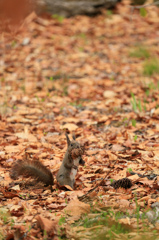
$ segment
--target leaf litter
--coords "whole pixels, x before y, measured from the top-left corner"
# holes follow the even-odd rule
[[[146,235],[146,239],[156,239],[154,230],[158,230],[158,222],[152,216],[150,221],[144,218],[146,211],[152,211],[151,204],[159,201],[158,186],[158,155],[159,133],[158,129],[159,85],[157,73],[145,75],[143,68],[147,57],[147,51],[145,56],[135,55],[134,51],[142,46],[150,53],[148,58],[158,58],[158,32],[159,10],[155,5],[147,9],[147,15],[143,18],[137,10],[132,14],[132,18],[130,22],[130,10],[128,1],[123,1],[117,5],[116,9],[109,17],[104,10],[101,15],[91,18],[84,16],[78,16],[61,21],[57,19],[46,16],[42,18],[33,13],[26,18],[21,26],[10,26],[10,32],[4,31],[0,39],[0,54],[1,58],[0,71],[0,142],[0,165],[1,181],[0,196],[1,200],[0,207],[1,230],[0,235],[8,239],[35,238],[59,239],[59,237],[70,239],[141,239]],[[54,191],[28,180],[21,178],[13,182],[9,177],[9,171],[14,161],[23,159],[27,151],[30,158],[42,161],[51,171],[55,177],[66,149],[64,131],[74,132],[80,141],[84,143],[86,151],[84,158],[85,166],[80,166],[77,174],[75,191],[68,186],[59,188],[55,180]],[[123,178],[129,178],[134,185],[128,189],[119,188],[115,189],[110,186],[111,182]],[[108,175],[96,189],[88,194],[85,203],[77,199],[90,191],[103,179],[108,172]],[[151,180],[146,177],[156,174]],[[118,227],[126,229],[120,231]],[[145,222],[142,224],[142,215]],[[151,223],[155,220],[155,226]]]

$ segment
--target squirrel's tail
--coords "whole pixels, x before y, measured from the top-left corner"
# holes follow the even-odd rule
[[[21,175],[28,177],[31,177],[37,180],[37,182],[42,182],[47,185],[53,185],[54,183],[53,175],[52,174],[50,170],[39,161],[23,160],[20,160],[16,161],[14,165],[13,165],[11,169],[10,176],[13,179],[15,179]]]

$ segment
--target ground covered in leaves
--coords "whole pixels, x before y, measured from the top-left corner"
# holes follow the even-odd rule
[[[84,16],[78,16],[67,19],[57,16],[41,18],[33,13],[26,18],[23,24],[17,31],[5,32],[1,34],[0,45],[0,187],[0,234],[1,238],[14,239],[76,239],[142,239],[146,234],[146,239],[156,239],[155,235],[159,228],[158,221],[153,224],[154,218],[144,220],[140,216],[151,208],[151,204],[159,201],[159,74],[159,8],[153,6],[146,8],[147,13],[137,10],[132,12],[127,3],[121,2],[114,11],[104,11],[102,15],[91,18]],[[85,166],[80,166],[77,176],[75,190],[69,192],[67,188],[58,188],[55,179],[54,191],[25,179],[20,178],[16,181],[10,180],[9,173],[12,165],[16,160],[23,159],[26,152],[30,158],[39,160],[50,169],[55,177],[66,150],[65,131],[76,134],[78,140],[85,145]],[[111,182],[126,177],[131,180],[132,185],[129,189],[111,187]],[[106,177],[97,188],[80,201],[76,198],[85,194],[99,183],[103,177]]]

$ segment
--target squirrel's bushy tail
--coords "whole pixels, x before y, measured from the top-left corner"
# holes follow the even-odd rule
[[[15,179],[21,175],[23,176],[30,177],[31,177],[37,180],[37,182],[41,182],[47,185],[53,185],[54,183],[53,175],[52,174],[50,170],[39,161],[23,160],[17,160],[13,165],[10,173],[10,177],[13,179]]]

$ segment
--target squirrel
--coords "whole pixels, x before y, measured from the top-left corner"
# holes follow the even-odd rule
[[[67,134],[66,133],[67,145],[67,150],[64,157],[63,161],[56,178],[58,183],[61,185],[68,185],[73,188],[75,180],[75,176],[77,172],[78,166],[80,164],[84,166],[85,162],[81,157],[84,152],[84,150],[82,146],[77,142],[74,135],[73,136],[73,141],[70,141],[70,140]],[[51,185],[51,188],[54,183],[54,179],[52,174],[50,170],[39,161],[37,160],[33,161],[33,160],[24,159],[26,160],[19,160],[15,162],[12,167],[10,173],[10,177],[13,179],[17,179],[21,174],[25,177],[30,177],[35,178],[37,182],[41,182],[48,186],[49,185]]]
[[[85,162],[82,158],[82,154],[84,153],[84,149],[76,140],[75,135],[72,136],[73,140],[71,142],[67,134],[66,132],[67,146],[67,150],[66,152],[60,168],[58,172],[56,177],[57,181],[60,185],[69,185],[72,189],[74,186],[75,180],[75,176],[76,176],[79,164],[84,165],[85,163]]]

